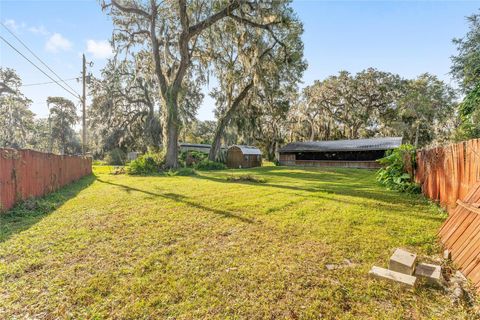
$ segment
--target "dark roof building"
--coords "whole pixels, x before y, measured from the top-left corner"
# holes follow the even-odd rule
[[[211,145],[209,144],[203,144],[183,143],[179,143],[180,151],[184,152],[185,151],[196,151],[205,153],[209,153],[210,151]],[[222,146],[221,148],[222,150],[226,150],[226,148]]]
[[[179,146],[180,152],[185,152],[188,154],[192,151],[200,152],[202,153],[209,154],[211,148],[211,144],[204,144],[184,143],[179,143]],[[218,155],[217,161],[221,162],[225,162],[226,160],[226,153],[227,149],[225,146],[221,146],[220,151]],[[188,155],[187,155],[187,159],[188,159]]]
[[[381,158],[385,155],[385,151],[399,147],[402,142],[402,137],[385,137],[383,138],[373,138],[365,139],[343,140],[319,141],[297,142],[290,143],[279,149],[280,159],[280,164],[285,165],[310,166],[336,166],[360,168],[379,168],[377,160]]]

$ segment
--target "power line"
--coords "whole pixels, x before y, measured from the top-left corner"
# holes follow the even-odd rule
[[[35,86],[40,85],[52,84],[56,82],[52,81],[49,81],[51,82],[34,83],[21,85],[21,87]],[[76,78],[62,79],[62,82],[66,81],[79,80],[79,77],[74,77]]]
[[[0,38],[2,40],[20,55],[29,62],[36,68],[51,80],[54,82],[66,91],[76,98],[79,98],[79,95],[75,93],[73,93],[69,90],[67,89],[49,75],[43,70],[39,67],[27,57],[16,48],[9,42],[4,38],[1,35]]]
[[[16,35],[2,22],[1,25],[16,39],[38,60],[41,63],[51,72],[71,90],[76,93],[75,89],[74,89],[69,85],[54,71],[27,46],[20,38]],[[77,95],[79,96],[78,92]]]

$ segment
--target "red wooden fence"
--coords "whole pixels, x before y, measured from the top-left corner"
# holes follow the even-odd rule
[[[415,175],[416,181],[421,184],[423,193],[432,200],[439,201],[439,203],[450,211],[455,208],[457,199],[463,200],[473,185],[480,180],[480,139],[474,139],[468,141],[437,148],[419,150],[417,153],[417,167]]]
[[[417,182],[421,184],[423,193],[428,197],[436,201],[449,210],[449,216],[440,229],[439,234],[444,247],[451,251],[453,262],[472,282],[480,292],[480,138],[459,143],[431,149],[423,149],[417,152],[417,168],[415,176]]]
[[[480,195],[480,183],[476,183],[470,190],[464,200],[457,200],[457,207],[451,213],[440,230],[439,234],[444,247],[450,250],[452,255],[452,259],[455,265],[461,270],[464,275],[468,277],[477,288],[480,289]]]
[[[4,149],[0,148],[0,211],[4,211],[10,209],[16,203],[31,197],[36,197],[44,195],[60,188],[61,187],[92,173],[92,167],[91,158],[75,156],[62,156],[29,150]]]

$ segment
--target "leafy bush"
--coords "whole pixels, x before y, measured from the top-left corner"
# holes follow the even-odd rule
[[[226,165],[222,163],[208,160],[209,159],[204,159],[195,165],[194,168],[198,170],[205,170],[203,171],[210,170],[222,170],[226,169]]]
[[[108,153],[104,160],[105,163],[109,165],[124,165],[127,157],[125,152],[119,148],[115,148]]]
[[[188,167],[193,166],[206,159],[207,159],[208,155],[208,154],[202,152],[191,150],[192,151],[187,151],[181,152],[179,159],[181,163]]]
[[[387,189],[410,193],[418,193],[420,190],[420,186],[413,181],[413,169],[415,166],[415,157],[416,151],[414,146],[405,144],[396,149],[387,151],[386,156],[377,161],[384,166],[377,172],[377,180],[383,185],[387,187]]]
[[[164,163],[164,154],[162,153],[147,152],[146,154],[140,156],[136,159],[131,161],[127,169],[127,173],[133,175],[152,174],[160,172]]]
[[[476,87],[469,93],[467,95],[459,106],[459,112],[461,123],[459,127],[457,127],[454,138],[458,141],[461,141],[476,138],[480,138],[480,83],[478,83]]]
[[[106,162],[103,160],[93,160],[92,165],[97,166],[102,165],[106,165]]]
[[[197,174],[195,170],[191,168],[180,168],[182,169],[174,170],[172,169],[166,172],[166,175],[169,176],[192,176]]]
[[[259,177],[249,174],[246,174],[242,175],[232,175],[227,177],[227,180],[233,182],[249,182],[260,183],[264,183],[267,181],[263,178]]]

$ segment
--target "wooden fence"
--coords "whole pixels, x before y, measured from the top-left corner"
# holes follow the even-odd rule
[[[415,174],[416,181],[421,184],[422,192],[431,199],[437,201],[444,207],[450,211],[455,208],[457,199],[464,199],[470,190],[480,178],[480,139],[471,140],[446,146],[429,149],[422,149],[417,152],[417,166]]]
[[[341,167],[345,168],[368,169],[378,169],[382,166],[376,161],[345,161],[339,160],[335,161],[321,160],[280,160],[281,165],[289,166],[312,167]]]
[[[443,246],[451,251],[453,262],[472,282],[480,292],[480,138],[443,147],[419,150],[417,154],[417,167],[415,175],[416,181],[421,184],[423,193],[431,199],[437,201],[449,211],[449,216],[440,229],[439,234]]]
[[[440,230],[439,234],[443,244],[446,249],[450,250],[454,264],[459,268],[464,275],[468,277],[480,292],[480,183],[476,183],[470,190],[464,200],[457,200],[457,207],[452,211]]]
[[[288,166],[314,167],[342,167],[347,168],[370,169],[377,169],[382,167],[377,161],[357,161],[335,160],[296,160],[296,154],[281,153],[279,157],[279,161],[281,165]]]
[[[36,197],[41,196],[56,190],[61,187],[92,173],[92,167],[91,158],[75,156],[62,156],[28,150],[4,149],[0,148],[0,211],[4,211],[10,209],[16,203],[31,197]]]

